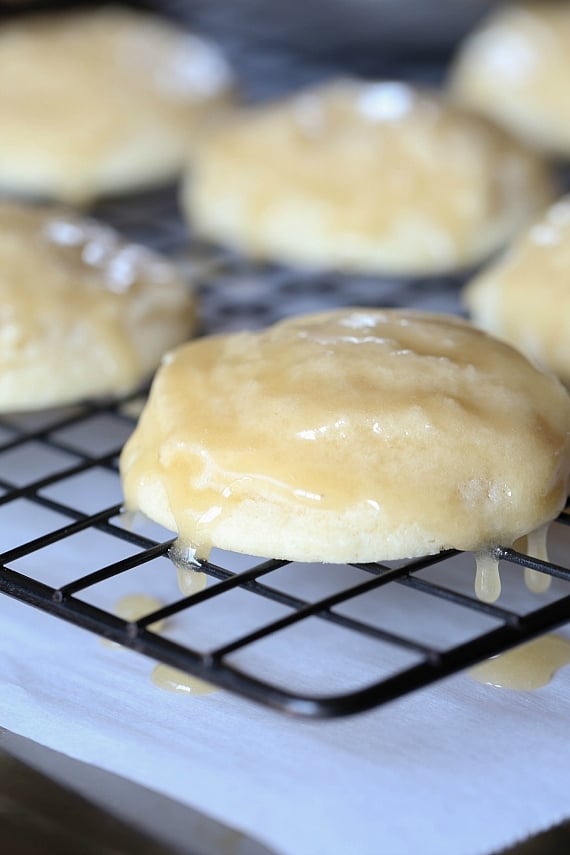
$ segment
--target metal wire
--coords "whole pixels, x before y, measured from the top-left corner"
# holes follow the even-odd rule
[[[481,603],[471,592],[473,568],[464,564],[438,578],[438,570],[461,561],[459,553],[448,553],[403,563],[351,565],[342,569],[344,582],[333,590],[315,588],[312,593],[281,584],[281,576],[295,566],[286,561],[252,561],[245,570],[214,558],[199,566],[212,582],[203,590],[184,597],[173,590],[169,600],[139,620],[128,622],[97,602],[96,592],[113,580],[128,578],[145,566],[167,558],[173,542],[169,535],[160,540],[127,528],[120,520],[120,500],[92,511],[62,496],[59,489],[76,480],[103,475],[118,484],[117,461],[124,437],[135,424],[128,410],[138,396],[118,402],[87,403],[68,412],[0,420],[0,529],[19,502],[52,515],[54,524],[6,546],[0,556],[0,591],[119,644],[266,706],[307,717],[333,717],[361,712],[418,689],[570,620],[570,568],[538,560],[506,548],[498,553],[504,571],[512,577],[513,605]],[[191,241],[177,211],[173,190],[104,204],[96,214],[132,237],[165,252],[177,260],[199,284],[204,333],[262,325],[293,312],[343,305],[405,305],[458,312],[458,279],[399,282],[360,277],[309,274],[272,266],[254,266],[226,251]],[[326,691],[307,689],[272,675],[284,653],[294,662],[297,655],[295,633],[308,627],[308,637],[321,626],[330,633],[328,652],[333,660],[348,638],[366,642],[369,661],[375,663],[376,651],[387,666],[379,678],[366,674],[355,687],[335,677]],[[230,599],[238,590],[263,607],[257,621],[226,638],[200,645],[182,637],[159,633],[154,626],[158,620],[192,620],[201,608],[232,609]],[[117,557],[85,572],[79,567],[71,580],[47,583],[25,567],[49,548],[66,548],[74,538],[96,531],[118,544]],[[558,588],[545,599],[521,600],[523,566],[554,576]],[[418,631],[421,616],[439,615],[438,609],[447,609],[446,620],[453,631],[448,640],[434,642]],[[48,454],[48,466],[18,480],[11,472],[10,462],[36,455]],[[382,602],[396,591],[416,599],[412,612],[382,609]],[[257,668],[259,646],[282,638],[280,651]],[[468,614],[478,622],[469,636],[451,639]],[[102,450],[98,425],[104,420],[111,438]],[[563,533],[567,531],[567,513],[554,525]],[[316,571],[305,567],[306,580]]]
[[[570,619],[570,568],[529,558],[512,550],[502,550],[503,576],[511,568],[511,599],[491,606],[472,596],[473,567],[454,552],[394,565],[374,564],[347,566],[331,589],[332,569],[322,574],[322,586],[315,581],[316,568],[304,568],[303,579],[313,585],[283,584],[282,574],[295,569],[289,562],[252,560],[244,570],[228,555],[201,564],[211,583],[203,590],[182,598],[175,588],[159,607],[135,622],[120,618],[99,591],[133,578],[132,589],[139,590],[138,572],[168,558],[173,538],[129,529],[121,522],[117,464],[122,442],[135,423],[128,409],[139,396],[113,403],[90,402],[63,413],[0,419],[0,592],[133,650],[264,705],[307,717],[331,717],[361,712],[418,689]],[[178,209],[176,187],[102,203],[94,214],[130,237],[170,256],[179,263],[198,289],[202,333],[260,327],[291,314],[341,306],[404,306],[461,314],[460,276],[420,280],[399,280],[294,270],[274,265],[253,265],[231,252],[190,239]],[[227,47],[239,71],[247,99],[265,98],[338,71],[339,52],[299,57],[277,47],[272,37],[266,51],[259,33],[250,30],[258,15],[237,14],[230,3],[217,18],[210,4],[169,1],[163,8],[185,21],[192,14],[216,35],[226,34]],[[426,82],[438,81],[443,67],[440,60],[417,67],[413,57],[358,50],[343,56],[343,72],[357,71]],[[205,645],[193,640],[192,629],[202,608],[218,608],[220,622],[236,617],[232,598],[239,591],[248,596],[248,603],[260,604],[259,614],[225,637],[210,638]],[[330,684],[313,689],[308,676],[300,680],[278,674],[281,658],[297,662],[300,647],[314,646],[318,671],[331,666]],[[96,535],[117,546],[85,565],[80,558],[70,573],[62,569],[76,539]],[[532,601],[521,595],[523,566],[549,574],[557,580],[552,595]],[[98,481],[103,475],[111,483],[114,500],[106,504],[97,501]],[[186,621],[174,635],[156,632],[155,623]],[[19,522],[39,513],[43,524],[19,531]],[[372,666],[359,671],[362,657],[383,662],[381,677]],[[337,656],[351,646],[351,639],[357,642],[354,658],[349,664]],[[111,438],[101,451],[99,426],[102,419]],[[278,638],[282,643],[260,658],[259,647]],[[468,614],[473,617],[469,633],[456,633]],[[354,667],[358,676],[348,688],[344,671]],[[570,518],[563,514],[555,527],[565,531]],[[438,625],[438,633],[426,631],[425,618]],[[319,626],[327,629],[326,643],[319,644]],[[31,460],[24,477],[17,466]],[[447,635],[438,634],[440,622],[448,627]],[[80,493],[67,487],[80,480]],[[46,564],[44,576],[36,567]]]

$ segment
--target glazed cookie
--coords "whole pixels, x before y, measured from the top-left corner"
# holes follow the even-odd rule
[[[566,385],[570,387],[570,195],[550,207],[545,216],[516,241],[506,255],[469,283],[464,293],[465,302],[476,324],[516,346],[535,362],[559,375]]]
[[[176,177],[187,160],[189,148],[212,112],[228,101],[231,81],[230,70],[216,47],[151,15],[113,6],[96,9],[29,15],[3,21],[0,31],[0,188],[8,192],[85,203],[96,197],[149,187]]]
[[[520,353],[456,318],[411,311],[350,309],[289,319],[263,331],[204,338],[179,348],[166,357],[154,381],[148,403],[120,458],[127,510],[138,510],[178,534],[181,547],[205,557],[212,546],[250,554],[301,561],[366,562],[422,556],[453,548],[485,552],[500,544],[507,545],[553,519],[565,503],[570,462],[570,399],[560,382],[532,366]]]
[[[191,226],[205,237],[230,245],[249,255],[303,266],[413,275],[431,275],[472,266],[503,245],[551,195],[551,177],[536,155],[487,122],[447,103],[434,93],[415,90],[404,84],[341,81],[307,91],[275,105],[257,107],[207,136],[199,147],[184,188],[183,203]]]
[[[570,3],[541,0],[537,2],[503,4],[468,38],[460,49],[451,77],[451,88],[458,101],[493,119],[539,149],[566,158],[570,157]]]
[[[0,411],[7,412],[55,406],[103,395],[116,395],[130,391],[151,374],[168,348],[187,339],[194,325],[195,299],[173,266],[145,248],[123,242],[113,230],[58,208],[37,208],[7,202],[0,204]]]

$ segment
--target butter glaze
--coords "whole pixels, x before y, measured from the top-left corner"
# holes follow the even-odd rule
[[[547,635],[519,646],[505,653],[492,658],[473,668],[469,672],[470,676],[477,681],[500,688],[522,691],[529,691],[547,685],[559,669],[570,663],[570,640],[560,635]]]
[[[127,621],[134,622],[147,615],[162,608],[165,604],[157,598],[146,594],[138,593],[124,596],[117,601],[114,610],[117,615]],[[165,620],[159,620],[148,626],[149,629],[157,633],[161,632],[165,625]]]
[[[127,508],[138,509],[179,534],[182,545],[205,557],[212,545],[252,554],[306,561],[374,561],[416,556],[453,548],[488,552],[546,524],[564,506],[569,468],[570,400],[557,380],[536,370],[520,354],[455,318],[411,312],[354,309],[290,319],[264,331],[201,339],[170,354],[159,371],[137,428],[120,457]]]
[[[153,684],[159,688],[168,691],[183,694],[197,696],[209,694],[218,691],[217,687],[198,678],[194,677],[183,671],[163,664],[157,664],[152,671],[151,678]]]
[[[499,598],[501,591],[501,583],[498,559],[489,553],[480,553],[475,556],[476,560],[475,592],[478,598],[484,602],[493,603]]]
[[[165,604],[160,600],[150,595],[139,593],[122,596],[115,604],[114,613],[125,620],[130,622],[134,622],[147,615],[162,608]],[[159,620],[147,628],[156,633],[160,633],[164,628],[166,620]],[[105,647],[116,648],[120,648],[121,645],[102,637],[101,642]]]

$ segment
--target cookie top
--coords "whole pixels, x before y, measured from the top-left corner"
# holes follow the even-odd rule
[[[551,199],[551,176],[537,157],[497,127],[450,104],[433,92],[414,89],[404,83],[370,83],[342,80],[311,89],[280,102],[250,110],[203,139],[186,182],[182,199],[189,221],[204,236],[233,246],[249,255],[313,267],[417,275],[431,275],[474,265],[503,244],[539,206]]]
[[[94,396],[120,394],[131,390],[152,373],[166,350],[188,337],[194,325],[195,298],[174,266],[145,248],[125,242],[111,229],[60,208],[27,206],[3,201],[0,205],[0,412],[55,406]]]
[[[451,85],[454,96],[462,103],[491,118],[534,146],[548,153],[570,158],[570,3],[541,0],[538,2],[522,2],[514,4],[502,4],[466,40],[460,49],[451,76]]]
[[[464,300],[476,324],[499,336],[520,349],[532,360],[555,373],[570,387],[570,196],[566,196],[553,205],[541,218],[516,241],[505,255],[469,283],[464,292]]]
[[[104,194],[114,194],[146,187],[175,177],[187,160],[192,141],[212,111],[228,101],[231,79],[229,67],[216,47],[154,16],[125,8],[106,6],[96,9],[43,13],[3,20],[0,32],[0,113],[3,122],[0,137],[0,188],[12,192],[82,203]]]
[[[258,555],[304,561],[376,561],[432,554],[447,548],[480,550],[511,542],[557,515],[565,500],[570,456],[570,399],[558,380],[535,369],[521,354],[456,318],[410,311],[352,309],[292,318],[260,332],[205,338],[175,350],[162,362],[138,426],[122,452],[121,469],[127,509],[140,511],[178,534],[182,545],[205,557],[212,546]]]

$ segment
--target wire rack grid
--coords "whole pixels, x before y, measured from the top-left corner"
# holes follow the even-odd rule
[[[140,393],[118,402],[90,402],[64,411],[9,417],[0,420],[0,591],[119,644],[227,690],[273,708],[308,717],[332,717],[361,712],[418,689],[570,620],[570,570],[566,565],[569,532],[565,512],[553,526],[551,538],[552,562],[535,560],[511,549],[500,549],[504,593],[494,606],[479,601],[473,594],[474,557],[450,552],[414,561],[341,566],[307,565],[219,553],[186,574],[209,582],[203,589],[180,594],[170,558],[173,536],[155,526],[131,526],[122,513],[117,457],[136,420],[133,414],[142,399]],[[117,201],[103,205],[97,214],[130,236],[176,258],[199,285],[204,333],[260,326],[290,313],[342,305],[404,305],[458,312],[457,280],[398,282],[305,273],[272,266],[255,266],[227,252],[190,240],[177,211],[175,194],[170,190],[141,197],[136,204]],[[125,620],[113,608],[119,594],[149,593],[159,587],[156,605],[139,620]],[[524,566],[554,577],[552,588],[539,598],[527,591],[523,582]]]

